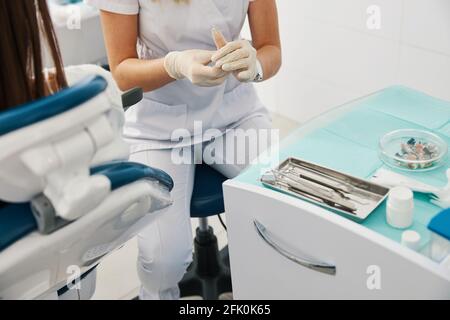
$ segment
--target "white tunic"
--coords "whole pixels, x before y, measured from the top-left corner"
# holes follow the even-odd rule
[[[188,79],[173,82],[159,89],[146,93],[143,101],[127,111],[124,135],[133,141],[133,152],[148,149],[163,149],[180,146],[179,141],[171,141],[174,130],[183,128],[191,138],[194,134],[194,122],[201,121],[203,130],[214,128],[223,131],[238,125],[243,121],[256,116],[267,116],[267,111],[258,98],[253,85],[240,83],[234,76],[230,75],[225,83],[219,86],[209,88],[194,86]],[[139,14],[139,30],[138,53],[140,59],[152,59],[164,57],[168,52],[194,49],[217,50],[210,31],[214,27],[221,31],[229,41],[238,39],[248,11],[249,0],[191,0],[187,3],[177,3],[173,0],[86,0],[86,2],[106,11],[122,14],[132,15]],[[195,137],[195,141],[202,141],[200,137]]]

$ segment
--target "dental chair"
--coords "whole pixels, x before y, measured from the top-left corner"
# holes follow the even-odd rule
[[[95,268],[106,255],[119,248],[135,235],[164,208],[171,205],[170,192],[173,187],[173,181],[166,173],[140,164],[128,162],[128,148],[113,125],[122,114],[112,107],[105,93],[107,81],[99,76],[91,76],[77,84],[53,95],[0,113],[0,299],[39,299],[76,292],[77,298],[89,298],[95,289],[88,288],[88,294],[80,295],[70,284],[95,276]]]

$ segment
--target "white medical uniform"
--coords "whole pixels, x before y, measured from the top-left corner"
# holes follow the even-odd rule
[[[171,140],[173,131],[184,127],[187,136],[194,136],[194,122],[202,121],[203,131],[212,128],[221,130],[225,135],[212,143],[219,143],[228,135],[227,130],[232,128],[253,129],[270,129],[271,125],[267,111],[258,98],[253,85],[239,82],[234,76],[230,75],[225,83],[219,86],[208,88],[195,86],[187,79],[173,82],[159,89],[146,93],[143,101],[127,111],[124,135],[130,141],[132,153],[131,160],[159,168],[171,175],[175,182],[175,187],[172,193],[175,204],[139,235],[139,250],[138,272],[143,285],[141,299],[179,299],[178,283],[192,260],[192,236],[189,211],[195,171],[195,164],[174,165],[171,157],[173,149],[183,146],[180,142]],[[248,10],[249,0],[190,0],[188,4],[184,3],[178,4],[172,0],[86,0],[86,2],[106,11],[128,15],[139,15],[139,30],[138,53],[140,59],[152,59],[164,57],[168,52],[194,49],[217,50],[210,31],[214,27],[221,31],[228,40],[238,40]],[[236,176],[246,165],[216,164],[214,168],[230,178]],[[211,142],[206,141],[201,137],[195,137],[192,141],[203,142],[203,147],[211,146]],[[250,143],[259,143],[255,140]]]

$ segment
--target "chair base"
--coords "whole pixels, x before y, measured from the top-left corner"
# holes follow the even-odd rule
[[[182,297],[199,296],[206,300],[218,300],[220,295],[232,292],[231,276],[229,264],[228,247],[219,252],[217,238],[214,234],[213,228],[209,226],[208,231],[201,231],[199,227],[196,232],[196,237],[194,241],[194,259],[182,281],[179,284]]]

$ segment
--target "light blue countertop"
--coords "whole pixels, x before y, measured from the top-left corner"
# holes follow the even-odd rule
[[[419,129],[431,131],[439,135],[450,144],[450,103],[429,96],[420,92],[401,86],[394,86],[349,103],[334,110],[318,117],[297,129],[281,143],[278,157],[281,162],[290,157],[295,157],[327,167],[361,178],[370,178],[383,164],[378,156],[378,142],[383,135],[391,131],[399,129]],[[442,210],[429,202],[428,196],[415,194],[414,225],[410,228],[420,233],[422,237],[422,246],[429,242],[428,223],[433,216]],[[394,229],[387,224],[385,216],[386,208],[384,203],[361,224],[395,241],[400,242],[403,230]],[[445,165],[433,171],[412,173],[400,172],[420,181],[436,186],[443,186],[447,182],[445,171],[450,165],[450,156]],[[264,164],[252,166],[235,179],[242,182],[263,187],[259,180]]]

